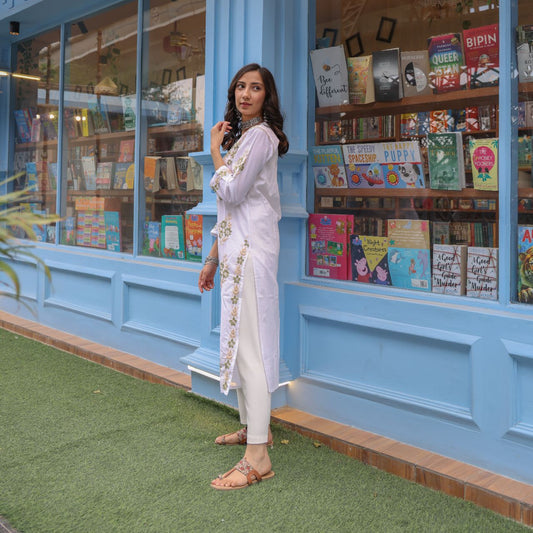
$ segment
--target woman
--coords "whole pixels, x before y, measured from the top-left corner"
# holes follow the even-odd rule
[[[216,266],[220,263],[221,299],[220,357],[220,375],[221,391],[227,395],[231,387],[236,387],[241,422],[246,426],[237,432],[218,437],[215,442],[221,445],[246,444],[245,456],[234,468],[212,481],[211,485],[218,490],[240,489],[273,476],[267,445],[273,444],[270,429],[271,394],[279,385],[279,312],[277,275],[279,248],[278,222],[281,214],[277,177],[277,158],[287,152],[289,144],[285,135],[275,82],[269,70],[256,64],[249,64],[239,70],[230,84],[224,121],[219,122],[211,129],[211,151],[215,172],[210,184],[217,195],[217,223],[212,231],[217,238],[206,260],[198,281],[200,291],[213,289]],[[220,152],[220,146],[229,151],[223,159]]]

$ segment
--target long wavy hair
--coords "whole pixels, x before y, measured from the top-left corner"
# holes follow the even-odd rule
[[[244,74],[253,71],[258,71],[262,78],[265,89],[265,98],[262,111],[264,120],[279,139],[278,151],[279,157],[287,152],[289,148],[289,143],[287,138],[283,131],[284,119],[280,110],[278,95],[274,78],[270,71],[256,63],[252,63],[242,67],[235,75],[228,89],[228,100],[225,112],[224,120],[229,122],[232,128],[225,137],[222,146],[225,150],[230,149],[242,135],[241,127],[240,114],[237,109],[235,99],[235,90],[238,82]]]

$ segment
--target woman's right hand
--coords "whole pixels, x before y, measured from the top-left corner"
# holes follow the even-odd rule
[[[206,263],[202,269],[199,276],[198,285],[200,291],[202,294],[204,290],[209,291],[214,288],[214,279],[217,267],[214,263]]]
[[[220,147],[224,139],[225,134],[232,129],[230,123],[227,121],[220,121],[213,126],[211,130],[211,152],[216,151],[220,152]]]

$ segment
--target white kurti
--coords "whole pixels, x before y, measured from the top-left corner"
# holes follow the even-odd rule
[[[211,232],[218,237],[218,249],[220,264],[221,297],[220,354],[220,386],[223,393],[228,394],[233,382],[238,385],[239,381],[235,366],[239,337],[240,316],[244,269],[248,258],[252,256],[259,321],[259,332],[262,355],[269,391],[273,392],[279,385],[279,310],[277,276],[279,249],[279,236],[278,223],[281,217],[279,193],[277,181],[278,138],[266,124],[260,124],[247,130],[224,157],[225,165],[218,169],[211,180],[210,185],[217,195],[217,223]]]

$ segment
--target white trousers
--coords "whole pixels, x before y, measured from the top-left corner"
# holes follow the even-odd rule
[[[252,258],[248,257],[245,266],[241,306],[239,340],[236,362],[240,379],[240,386],[237,390],[239,412],[241,424],[247,425],[247,444],[265,444],[268,440],[268,430],[271,413],[271,395],[268,388],[264,367],[259,337],[259,323]]]

